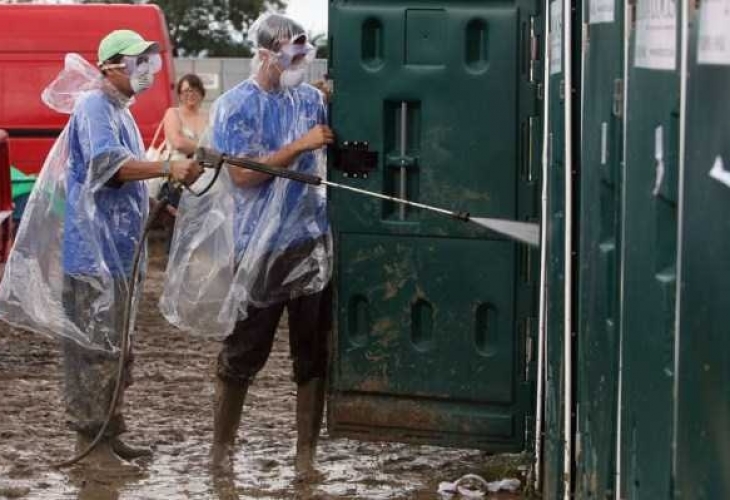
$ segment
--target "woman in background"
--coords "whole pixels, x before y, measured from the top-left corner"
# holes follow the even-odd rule
[[[176,88],[180,106],[169,108],[164,115],[163,124],[166,141],[171,152],[170,157],[171,161],[193,157],[200,138],[207,126],[208,118],[207,111],[202,110],[202,103],[205,96],[204,86],[199,76],[191,73],[181,77]],[[170,185],[166,182],[161,188],[158,197],[160,199],[165,196],[171,197],[168,212],[175,218],[181,192],[170,189]],[[170,226],[167,240],[168,250],[174,228],[174,218]]]
[[[171,160],[182,159],[193,156],[200,137],[206,128],[208,119],[207,113],[200,108],[206,93],[201,79],[196,74],[185,74],[179,81],[177,85],[177,92],[179,100],[179,106],[167,110],[163,119],[165,136],[172,151]]]

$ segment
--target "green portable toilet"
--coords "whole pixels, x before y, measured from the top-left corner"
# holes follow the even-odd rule
[[[730,2],[726,0],[708,0],[701,3],[699,16],[694,16],[689,44],[689,79],[686,120],[686,145],[679,213],[681,223],[680,246],[681,250],[680,271],[678,362],[677,434],[675,492],[678,499],[709,500],[730,498],[730,325],[730,194]]]
[[[622,362],[620,435],[620,495],[627,500],[644,499],[651,500],[671,498],[675,325],[678,214],[677,209],[680,107],[680,1],[657,2],[638,0],[632,18],[628,58],[625,173],[624,180],[622,256],[621,351]]]
[[[564,491],[563,464],[564,457],[565,381],[564,349],[565,313],[565,159],[565,124],[564,51],[563,44],[564,38],[563,13],[566,3],[562,0],[551,0],[549,4],[549,80],[548,103],[549,107],[547,172],[547,202],[546,225],[547,236],[546,275],[546,285],[548,292],[546,314],[546,355],[544,379],[545,386],[544,405],[545,412],[542,453],[541,490],[545,498],[561,498]]]
[[[329,198],[335,236],[336,263],[335,326],[328,407],[328,431],[333,435],[375,440],[393,440],[504,451],[522,451],[533,427],[534,343],[539,252],[480,228],[421,211],[341,191],[330,191]],[[327,173],[332,181],[478,215],[526,221],[539,220],[541,111],[537,92],[542,73],[536,45],[542,25],[536,0],[519,0],[512,3],[409,1],[397,2],[332,0],[330,4],[331,67],[328,72],[334,83],[331,123],[338,136],[338,150]]]
[[[582,100],[583,104],[580,177],[580,234],[579,297],[577,335],[577,390],[576,455],[576,498],[614,498],[619,342],[619,307],[621,168],[623,157],[623,115],[624,57],[623,2],[614,0],[583,0],[583,67]]]

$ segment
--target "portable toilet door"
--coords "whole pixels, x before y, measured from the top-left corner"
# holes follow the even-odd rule
[[[335,322],[327,424],[331,435],[373,440],[392,440],[497,451],[523,451],[533,429],[539,251],[482,228],[389,202],[335,191],[328,193],[335,237]],[[335,84],[330,119],[338,137],[339,158],[331,162],[328,176],[333,181],[477,215],[525,221],[538,221],[540,188],[541,104],[537,96],[543,73],[537,43],[543,39],[539,2],[532,0],[501,2],[331,1],[330,6],[331,61],[329,75]]]

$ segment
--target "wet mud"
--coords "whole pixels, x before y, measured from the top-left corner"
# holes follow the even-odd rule
[[[155,455],[147,461],[137,461],[138,471],[104,471],[85,465],[57,471],[51,464],[72,456],[74,435],[66,428],[61,391],[60,353],[55,341],[0,325],[0,498],[109,500],[114,499],[200,499],[289,498],[312,499],[441,499],[436,492],[440,481],[453,481],[467,473],[479,474],[489,480],[520,476],[526,459],[519,456],[490,456],[480,451],[449,449],[393,443],[374,443],[328,438],[325,425],[317,456],[320,481],[303,483],[296,480],[293,465],[295,442],[295,386],[292,381],[285,324],[281,325],[271,357],[249,392],[239,433],[234,477],[214,478],[208,469],[212,424],[213,376],[218,343],[192,338],[168,325],[157,311],[157,299],[161,291],[165,258],[159,241],[154,247],[135,339],[134,385],[126,392],[125,413],[129,430],[124,438],[132,444],[150,444]],[[502,494],[487,498],[514,499],[526,496]]]

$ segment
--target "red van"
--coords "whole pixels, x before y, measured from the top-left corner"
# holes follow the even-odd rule
[[[57,113],[45,106],[41,100],[41,92],[52,81],[62,68],[65,55],[70,52],[79,53],[91,63],[96,64],[98,44],[105,35],[116,29],[131,29],[137,31],[146,39],[156,41],[160,44],[164,67],[156,76],[154,87],[141,95],[131,109],[147,145],[165,111],[173,103],[174,75],[171,46],[163,13],[156,5],[46,5],[0,4],[0,128],[7,131],[12,142],[10,163],[26,174],[38,173],[56,137],[67,123],[68,116]]]

